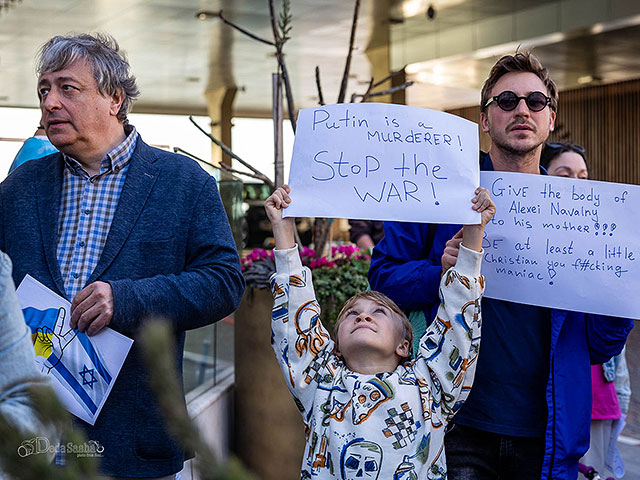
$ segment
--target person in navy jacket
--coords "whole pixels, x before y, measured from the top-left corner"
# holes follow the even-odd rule
[[[28,274],[72,302],[70,322],[72,327],[93,336],[106,325],[134,339],[147,317],[164,317],[174,324],[175,364],[181,372],[185,331],[216,322],[236,309],[245,290],[239,260],[214,178],[188,158],[147,146],[127,119],[127,114],[139,92],[128,64],[114,39],[105,35],[76,35],[53,38],[42,47],[38,62],[38,91],[43,123],[47,136],[60,152],[25,163],[0,184],[0,250],[8,252],[14,263],[13,279],[17,285]],[[153,393],[138,345],[135,341],[94,427],[78,420],[88,439],[102,445],[101,473],[112,477],[169,478],[182,469],[185,453],[168,434]]]
[[[578,461],[588,448],[591,407],[590,364],[601,363],[620,352],[633,325],[632,320],[558,310],[485,298],[482,302],[483,320],[483,340],[475,380],[468,400],[453,419],[454,425],[444,438],[449,480],[477,480],[501,478],[536,479],[569,479],[577,477]],[[502,57],[493,67],[482,89],[481,112],[481,128],[490,135],[492,143],[489,152],[480,154],[480,169],[539,174],[547,174],[539,164],[543,144],[554,127],[558,98],[556,85],[538,59],[527,51]],[[423,325],[413,325],[416,332],[424,329],[424,318],[431,318],[438,301],[438,284],[441,273],[454,264],[460,242],[459,226],[384,222],[385,238],[374,248],[369,275],[371,288],[385,293],[404,309],[425,313],[409,317],[421,319]]]

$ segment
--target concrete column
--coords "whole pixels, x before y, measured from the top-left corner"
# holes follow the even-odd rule
[[[208,113],[211,120],[211,134],[232,149],[231,134],[233,107],[233,102],[238,88],[227,88],[223,87],[206,91],[205,96],[207,103]],[[212,162],[216,164],[223,162],[231,167],[231,158],[227,155],[222,153],[221,149],[212,142]],[[223,174],[220,178],[225,178]]]
[[[205,96],[207,103],[212,135],[232,149],[231,132],[232,125],[233,103],[238,88],[227,88],[223,87],[206,91]],[[242,223],[243,219],[242,204],[242,182],[224,171],[220,171],[219,189],[222,201],[225,208],[237,249],[243,247],[243,234]],[[222,152],[221,148],[211,142],[212,163],[219,165],[222,161],[226,165],[232,166],[231,158]]]
[[[371,73],[376,82],[386,77],[391,73],[390,46],[390,34],[388,17],[390,4],[390,0],[378,0],[374,6],[373,19],[374,25],[370,40],[365,52],[371,66]],[[406,104],[405,90],[392,94],[379,97],[374,97],[371,101],[387,103]],[[402,72],[383,84],[376,88],[377,91],[384,90],[402,84],[406,81],[406,75]]]

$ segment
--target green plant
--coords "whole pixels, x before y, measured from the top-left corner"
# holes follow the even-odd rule
[[[369,255],[360,255],[355,258],[349,259],[333,267],[327,266],[320,267],[313,270],[313,280],[317,298],[322,310],[322,323],[332,333],[339,312],[345,302],[354,295],[369,288],[367,276],[370,260]]]
[[[349,245],[337,247],[332,247],[330,256],[324,256],[318,257],[315,250],[303,247],[300,252],[302,263],[312,270],[314,286],[317,298],[322,310],[322,321],[328,331],[332,332],[338,313],[346,300],[369,287],[367,276],[370,260],[369,254],[361,251],[356,247]],[[256,288],[268,288],[271,275],[275,272],[275,264],[272,251],[261,249],[255,249],[241,260],[243,273],[248,286]]]

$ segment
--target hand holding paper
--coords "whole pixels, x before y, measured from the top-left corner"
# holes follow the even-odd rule
[[[446,272],[449,268],[453,267],[456,263],[459,250],[460,243],[462,242],[462,229],[460,229],[451,239],[446,242],[444,251],[441,259],[442,269],[442,273]]]
[[[451,239],[447,241],[444,250],[441,261],[443,273],[456,264],[461,242],[467,247],[481,252],[483,234],[486,226],[496,213],[496,207],[490,197],[488,190],[480,187],[476,191],[476,195],[472,200],[473,205],[472,209],[481,213],[481,221],[480,225],[466,225],[454,235]]]
[[[31,277],[27,275],[17,289],[17,296],[24,315],[25,321],[32,333],[37,361],[44,373],[49,374],[53,382],[55,392],[67,410],[93,426],[112,388],[126,358],[133,341],[109,328],[104,328],[97,334],[91,337],[72,328],[68,313],[71,307],[70,303]]]
[[[265,209],[268,217],[271,222],[274,235],[275,245],[277,249],[285,249],[292,248],[295,244],[295,238],[294,231],[295,227],[293,217],[283,218],[283,210],[290,206],[291,200],[289,194],[292,191],[288,185],[284,185],[281,187],[277,188],[271,196],[269,196],[265,202]]]
[[[71,328],[76,328],[81,332],[85,332],[90,336],[97,334],[101,329],[110,323],[113,315],[113,294],[111,286],[107,283],[98,281],[88,285],[75,296],[71,305],[71,317],[70,322]]]

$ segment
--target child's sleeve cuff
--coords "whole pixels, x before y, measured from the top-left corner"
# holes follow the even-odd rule
[[[288,274],[292,272],[300,271],[302,269],[302,265],[298,249],[297,243],[293,248],[279,250],[274,248],[274,253],[276,268],[277,273],[284,273]]]
[[[454,268],[459,273],[469,276],[477,277],[480,276],[482,260],[484,250],[479,252],[468,248],[461,244],[456,264]]]

